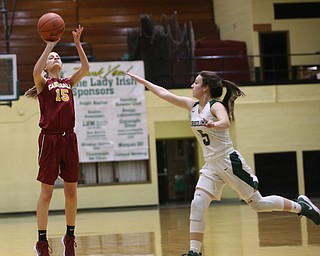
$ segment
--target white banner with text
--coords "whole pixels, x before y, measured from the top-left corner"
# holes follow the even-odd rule
[[[105,162],[112,161],[143,160],[149,158],[148,150],[148,133],[147,126],[144,87],[126,74],[126,72],[131,72],[144,78],[144,68],[143,61],[120,61],[118,62],[90,62],[90,70],[84,78],[73,88],[73,92],[75,101],[76,119],[76,125],[75,130],[77,134],[78,138],[80,162]],[[70,77],[79,67],[80,63],[65,63],[63,70],[63,77]]]

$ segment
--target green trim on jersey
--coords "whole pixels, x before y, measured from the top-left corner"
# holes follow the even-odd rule
[[[213,99],[209,102],[210,104],[210,109],[214,103],[218,102],[222,103],[220,101]]]
[[[242,163],[237,153],[235,152],[234,152],[230,154],[230,158],[234,175],[252,187],[252,188],[257,189],[258,187],[258,182],[253,180],[249,173],[242,169]]]
[[[209,100],[210,108],[211,108],[214,103],[218,102],[222,103],[220,101],[213,99],[210,101]],[[194,107],[199,104],[199,101],[195,102],[196,103],[192,106]]]

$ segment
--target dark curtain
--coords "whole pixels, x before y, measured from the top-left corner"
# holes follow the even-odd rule
[[[128,32],[128,50],[129,60],[143,60],[145,65],[145,78],[152,82],[169,88],[172,87],[182,87],[192,82],[193,78],[193,67],[194,45],[194,34],[191,22],[180,25],[177,19],[177,13],[172,14],[174,15],[168,16],[162,13],[162,20],[161,24],[156,24],[149,15],[141,15],[140,20],[140,27],[131,29]]]

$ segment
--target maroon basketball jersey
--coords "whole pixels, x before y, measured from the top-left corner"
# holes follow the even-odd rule
[[[75,125],[75,119],[74,100],[69,78],[48,78],[45,86],[38,96],[39,103],[40,107],[40,120],[39,125],[42,129],[50,131],[62,132],[73,129]]]

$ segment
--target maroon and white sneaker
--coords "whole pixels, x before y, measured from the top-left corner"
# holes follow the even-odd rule
[[[74,249],[78,246],[77,245],[75,241],[75,236],[71,237],[66,235],[62,237],[61,241],[64,247],[64,249],[63,256],[75,256],[76,254],[76,250]]]
[[[37,255],[40,256],[50,256],[50,253],[52,253],[52,250],[48,243],[48,241],[38,241],[34,247],[34,249]]]

